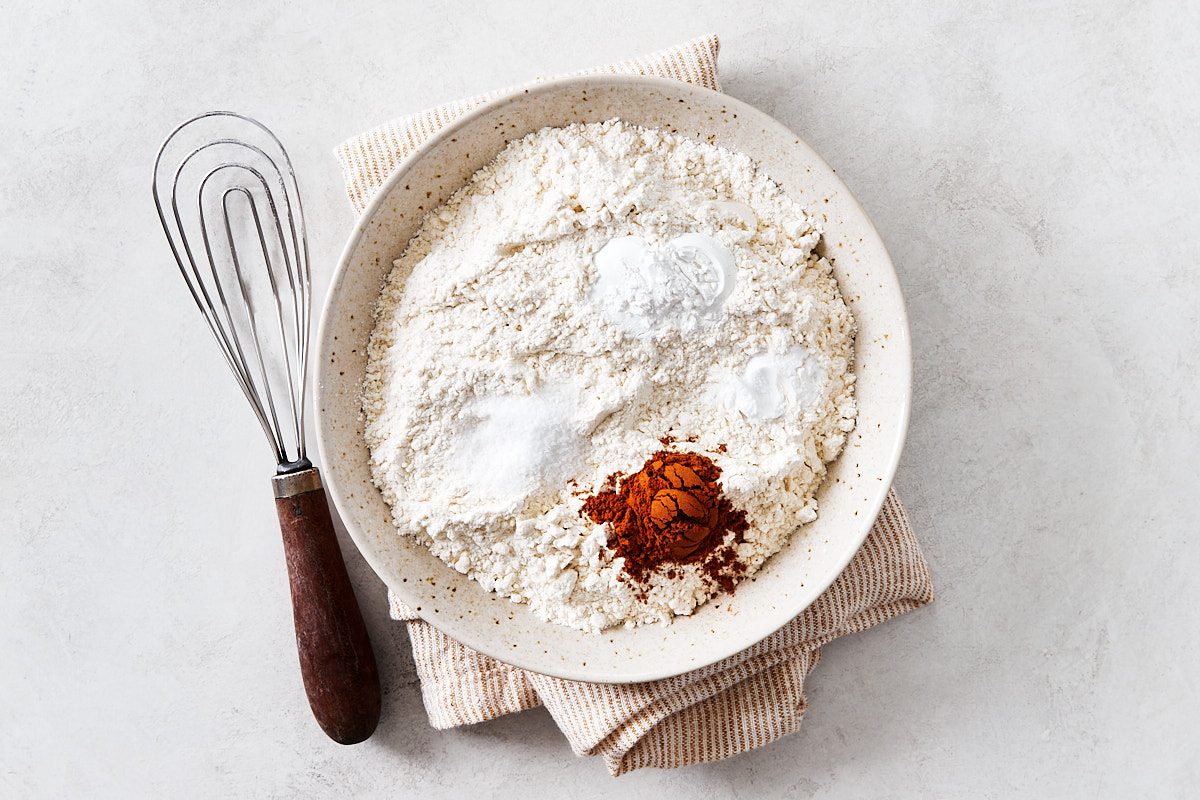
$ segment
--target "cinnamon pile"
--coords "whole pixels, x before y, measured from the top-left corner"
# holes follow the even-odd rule
[[[735,548],[747,527],[745,512],[734,507],[724,495],[719,481],[720,469],[711,459],[699,453],[658,451],[637,472],[629,476],[611,475],[603,489],[585,501],[582,511],[597,523],[610,523],[613,531],[608,544],[625,562],[625,572],[636,580],[642,580],[650,573],[668,564],[699,563],[703,572],[728,591],[732,590],[738,571]],[[731,532],[735,535],[730,543],[725,542]]]

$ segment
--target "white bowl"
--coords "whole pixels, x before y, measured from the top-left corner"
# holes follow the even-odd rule
[[[317,431],[327,487],[350,534],[368,562],[396,595],[427,621],[469,647],[519,667],[554,676],[590,682],[635,682],[672,676],[713,663],[764,638],[808,607],[845,567],[865,539],[888,491],[901,453],[910,409],[911,371],[909,334],[903,301],[890,258],[868,218],[834,171],[794,134],[772,118],[727,95],[665,79],[603,76],[557,80],[514,92],[473,111],[436,134],[392,175],[362,215],[344,250],[325,305],[318,336],[316,364]],[[526,607],[487,592],[393,528],[385,501],[372,483],[362,431],[361,390],[374,307],[384,279],[428,210],[439,205],[510,141],[542,127],[613,119],[667,129],[751,155],[796,200],[804,203],[825,221],[823,247],[859,326],[856,348],[858,424],[818,495],[820,519],[806,527],[752,579],[671,624],[588,634],[538,620]]]

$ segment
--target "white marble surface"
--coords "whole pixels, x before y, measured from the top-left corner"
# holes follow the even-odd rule
[[[630,796],[683,797],[1182,796],[1200,780],[1196,610],[1200,603],[1200,441],[1200,216],[1200,16],[1194,3],[936,4],[705,2],[682,15],[645,3],[491,5],[297,2],[275,7],[245,2],[4,4],[0,76],[0,449],[6,465],[0,508],[0,797],[27,796]],[[361,128],[439,100],[658,48],[712,29],[722,34],[725,88],[790,124],[837,168],[873,216],[898,265],[914,327],[917,386],[910,439],[898,481],[935,573],[938,603],[877,630],[830,645],[808,685],[811,708],[802,733],[726,763],[610,779],[599,762],[575,759],[543,711],[455,732],[427,728],[403,630],[386,619],[384,589],[352,549],[346,552],[383,664],[386,718],[370,743],[349,749],[330,744],[310,721],[296,669],[281,549],[268,490],[269,454],[171,265],[149,201],[149,167],[156,144],[171,125],[195,111],[225,106],[257,114],[282,134],[299,166],[310,214],[317,285],[323,290],[352,220],[329,149]]]

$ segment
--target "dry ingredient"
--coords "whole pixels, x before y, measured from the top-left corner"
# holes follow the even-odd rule
[[[757,569],[818,513],[814,494],[856,420],[852,363],[854,325],[827,262],[812,251],[820,236],[819,223],[743,155],[664,131],[611,122],[540,130],[510,144],[449,200],[428,215],[385,282],[369,346],[363,405],[373,478],[392,510],[395,527],[487,590],[526,604],[541,618],[584,630],[670,621]],[[600,504],[624,492],[640,510],[637,524]],[[676,440],[664,455],[663,436]]]
[[[645,337],[672,320],[688,330],[696,327],[707,317],[719,313],[724,300],[733,289],[736,278],[736,267],[733,255],[720,241],[700,233],[687,233],[673,239],[657,252],[640,237],[628,236],[613,238],[593,257],[598,277],[590,296],[606,317],[627,331]]]
[[[713,384],[717,402],[749,420],[759,421],[772,420],[788,415],[802,419],[815,410],[820,402],[825,379],[824,370],[819,359],[806,349],[794,348],[782,354],[761,353],[751,357],[741,373],[715,378]]]
[[[638,471],[630,476],[610,475],[603,488],[585,501],[582,511],[593,520],[612,526],[608,545],[624,562],[625,571],[635,580],[642,580],[653,571],[670,564],[697,563],[706,576],[730,589],[740,574],[734,548],[740,543],[747,526],[745,513],[737,508],[724,496],[719,482],[720,468],[708,457],[697,453],[658,451]]]
[[[448,461],[445,478],[465,493],[469,492],[501,502],[506,498],[529,491],[536,492],[573,471],[579,460],[580,440],[571,426],[572,400],[568,392],[551,387],[529,395],[484,396],[466,405],[462,412],[460,436]]]

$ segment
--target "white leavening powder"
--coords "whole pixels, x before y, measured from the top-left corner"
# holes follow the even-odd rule
[[[817,410],[825,390],[825,370],[817,356],[807,349],[795,347],[782,354],[763,353],[751,357],[740,374],[718,377],[715,387],[717,394],[716,400],[730,410],[736,411],[749,420],[762,421],[778,419],[785,416],[802,419]]]
[[[733,289],[736,278],[736,265],[733,255],[720,241],[699,233],[687,233],[673,239],[657,252],[639,237],[625,236],[612,239],[596,253],[593,259],[598,274],[590,298],[606,317],[628,332],[642,336],[672,322],[690,328],[721,312],[723,301]]]
[[[667,436],[717,463],[726,496],[746,513],[749,528],[737,553],[750,575],[800,527],[816,518],[815,492],[854,424],[853,323],[827,263],[812,252],[821,235],[818,223],[743,155],[655,129],[644,129],[615,121],[541,130],[509,145],[444,205],[429,214],[395,266],[379,299],[364,388],[364,412],[374,480],[391,507],[398,532],[415,537],[450,566],[549,620],[585,630],[660,621],[691,612],[718,590],[694,565],[674,565],[635,586],[607,546],[608,530],[580,514],[583,502],[614,472],[635,473]]]

